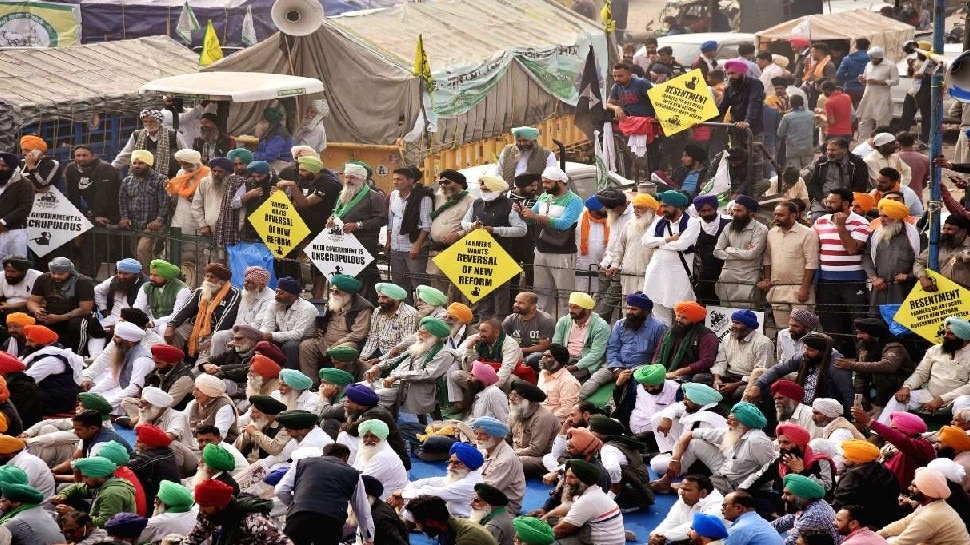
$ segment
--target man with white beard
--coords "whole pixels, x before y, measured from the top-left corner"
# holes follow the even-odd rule
[[[198,516],[198,508],[194,506],[194,500],[191,492],[179,483],[164,480],[159,483],[159,489],[154,504],[154,509],[146,527],[138,538],[137,543],[160,543],[168,534],[188,535],[194,527]]]
[[[899,304],[907,297],[915,283],[914,264],[920,253],[919,233],[915,227],[906,221],[910,213],[909,209],[904,203],[883,197],[878,203],[881,224],[871,235],[862,250],[862,266],[872,287],[870,294],[870,316],[879,316],[880,305]],[[878,185],[888,182],[887,173],[893,169],[886,168],[880,171]]]
[[[295,369],[299,367],[301,342],[313,336],[315,329],[315,320],[317,316],[317,310],[313,303],[301,297],[303,286],[293,277],[283,277],[278,280],[274,300],[264,312],[261,320],[254,326],[262,332],[263,340],[278,345],[286,357],[286,367]]]
[[[513,526],[513,516],[507,512],[508,498],[502,491],[486,483],[479,483],[474,487],[475,492],[470,501],[472,509],[470,520],[483,526],[492,536],[499,545],[513,545],[515,533]]]
[[[738,485],[775,457],[773,442],[761,429],[767,424],[767,419],[756,405],[746,402],[739,402],[733,406],[727,420],[728,428],[706,428],[685,431],[675,445],[666,473],[650,486],[656,491],[669,490],[670,481],[680,475],[696,461],[700,461],[712,471],[715,488],[723,494],[734,491]]]
[[[240,302],[234,326],[243,325],[251,326],[259,324],[264,312],[272,303],[276,292],[267,286],[270,278],[270,272],[261,266],[250,266],[245,269],[243,288],[240,292]],[[234,330],[227,329],[213,334],[210,343],[209,356],[198,362],[200,369],[207,362],[217,357],[226,351],[227,345],[233,337]]]
[[[235,325],[231,330],[224,331],[231,335],[228,345],[229,349],[215,356],[203,357],[198,361],[198,370],[226,381],[227,391],[232,398],[240,388],[244,387],[250,370],[251,360],[256,353],[255,346],[261,340],[263,335],[261,331],[245,323]]]
[[[252,464],[261,463],[265,468],[269,469],[280,462],[286,462],[278,457],[291,438],[276,420],[276,416],[286,410],[286,405],[272,397],[255,395],[249,398],[251,405],[250,413],[251,417],[250,421],[244,425],[234,445],[247,459]]]
[[[641,240],[648,227],[653,223],[659,203],[653,196],[646,193],[638,193],[632,200],[633,215],[617,235],[611,236],[611,241],[603,260],[608,265],[604,275],[613,278],[619,277],[622,295],[627,295],[641,290],[644,276],[652,251],[641,244]]]
[[[549,452],[560,426],[559,418],[542,404],[548,397],[539,387],[524,381],[516,381],[509,396],[510,414],[508,420],[511,432],[513,449],[523,464],[523,472],[528,477],[535,477],[546,473],[541,458],[545,453]]]
[[[199,184],[191,203],[191,212],[199,230],[199,235],[206,237],[213,237],[221,214],[223,210],[222,204],[230,184],[229,181],[234,172],[232,160],[222,156],[209,159],[208,164],[210,171],[209,175],[203,178]],[[220,244],[214,249],[216,258],[220,259],[224,258],[225,249]]]
[[[380,250],[379,234],[387,222],[387,203],[383,193],[370,187],[367,182],[369,177],[369,167],[358,161],[352,161],[345,165],[343,173],[343,188],[338,196],[332,215],[327,222],[327,228],[336,228],[347,234],[353,234],[370,254],[376,256]],[[380,280],[376,259],[357,275],[363,286],[362,296],[372,303],[377,303],[377,294],[374,287]]]
[[[155,425],[164,431],[173,442],[168,447],[174,452],[177,464],[183,475],[190,474],[198,463],[198,459],[194,451],[197,447],[188,416],[184,412],[171,408],[174,401],[172,396],[154,385],[143,388],[138,405],[137,423]]]
[[[330,277],[330,285],[326,314],[315,321],[315,336],[301,342],[299,350],[299,369],[315,383],[318,382],[318,373],[327,358],[326,354],[330,347],[341,345],[350,345],[356,348],[365,342],[371,330],[371,318],[374,308],[371,303],[358,294],[363,284],[357,278],[347,275],[337,274]]]
[[[772,383],[770,390],[774,403],[776,414],[776,420],[778,424],[795,424],[806,430],[813,435],[818,435],[813,422],[813,412],[811,407],[801,402],[805,395],[804,388],[795,382],[783,379]]]
[[[482,469],[483,480],[501,490],[508,496],[509,502],[508,511],[515,516],[520,510],[526,487],[522,463],[512,448],[505,440],[509,433],[509,429],[506,424],[491,417],[486,416],[476,419],[470,426],[475,433],[476,445],[485,452],[485,462]]]
[[[181,167],[177,174],[169,179],[166,186],[167,193],[171,195],[174,208],[170,221],[170,226],[181,230],[184,235],[197,236],[199,225],[194,216],[192,208],[194,199],[203,178],[209,177],[211,172],[209,167],[205,165],[200,152],[193,149],[180,149],[173,155]],[[196,254],[198,246],[191,244],[183,244],[182,249],[180,266],[185,275],[186,282],[189,287],[194,287],[196,283],[198,261],[201,256]]]
[[[653,457],[650,462],[651,470],[660,475],[666,473],[676,441],[687,430],[706,428],[722,429],[727,427],[726,419],[715,411],[723,396],[710,386],[696,383],[682,384],[683,400],[672,404],[653,416],[651,423],[660,454]]]
[[[386,423],[377,419],[371,419],[361,423],[358,429],[361,437],[361,443],[353,467],[365,475],[370,475],[381,481],[385,486],[385,492],[380,499],[386,499],[392,491],[403,489],[408,483],[408,474],[400,458],[389,445],[386,440],[390,430]]]
[[[343,405],[345,422],[341,427],[342,429],[337,436],[337,442],[347,445],[351,452],[350,461],[355,460],[357,450],[360,444],[360,433],[359,426],[366,421],[376,419],[383,421],[389,427],[389,433],[386,440],[393,450],[397,453],[406,469],[411,469],[411,463],[408,448],[405,444],[395,417],[388,409],[380,405],[380,398],[371,388],[362,384],[349,384],[344,389]]]
[[[280,380],[278,390],[271,395],[285,404],[288,410],[300,410],[317,414],[319,400],[318,395],[310,390],[312,383],[311,379],[302,373],[292,369],[283,369],[279,375]]]
[[[278,362],[265,352],[260,350],[260,345],[267,345],[278,350],[273,344],[265,341],[260,341],[254,350],[254,354],[250,360],[250,366],[247,378],[245,393],[246,398],[256,395],[262,395],[271,396],[273,392],[277,391],[279,386],[279,373],[283,370]]]
[[[117,412],[120,408],[124,398],[137,396],[145,382],[146,377],[153,369],[155,365],[149,349],[139,343],[146,335],[146,331],[129,322],[120,322],[115,326],[113,342],[116,349],[111,366],[98,376],[94,378],[94,385],[89,391],[102,394]]]
[[[294,146],[306,146],[319,153],[324,151],[327,147],[327,138],[323,120],[330,114],[330,108],[326,99],[319,99],[311,101],[307,109],[301,126],[294,132],[293,139]]]
[[[431,222],[429,237],[431,241],[427,269],[431,285],[441,291],[448,292],[452,284],[443,274],[438,266],[433,262],[433,258],[461,238],[462,221],[475,199],[467,190],[467,181],[465,176],[456,170],[446,169],[438,173],[437,180],[438,189],[434,194],[434,209],[431,213]]]
[[[421,320],[416,334],[417,340],[402,357],[384,358],[367,371],[366,380],[374,382],[381,404],[387,407],[394,407],[399,405],[401,410],[417,415],[425,415],[433,411],[437,404],[437,391],[436,380],[441,377],[457,363],[457,356],[453,351],[444,349],[444,340],[451,335],[451,328],[442,320],[431,317],[426,317]],[[402,382],[408,382],[403,398],[399,400]],[[379,378],[383,371],[391,371],[387,378]]]
[[[608,188],[598,192],[594,197],[605,207],[606,215],[606,226],[609,231],[605,251],[602,255],[599,263],[597,301],[596,312],[607,321],[611,321],[613,313],[619,309],[622,298],[622,287],[621,276],[606,274],[612,264],[613,251],[617,245],[620,234],[626,230],[626,226],[634,217],[633,209],[626,194],[617,189]]]
[[[155,368],[145,377],[144,387],[155,387],[164,392],[170,398],[167,406],[173,407],[177,411],[184,409],[191,397],[191,393],[194,383],[190,364],[184,361],[184,353],[178,348],[164,344],[155,344],[150,349]],[[117,423],[132,428],[139,423],[138,416],[139,406],[142,400],[136,397],[125,397],[121,402],[121,408],[125,415],[118,418]]]
[[[470,517],[471,507],[468,501],[474,491],[474,487],[483,481],[481,469],[485,459],[478,449],[469,443],[456,442],[450,448],[446,475],[442,477],[432,477],[409,482],[403,489],[395,490],[386,500],[393,507],[398,508],[403,506],[406,501],[425,495],[437,496],[446,501],[450,513],[457,517]]]
[[[202,285],[195,290],[189,302],[176,311],[166,326],[163,336],[167,343],[184,348],[186,354],[194,357],[206,352],[210,336],[217,331],[231,328],[234,324],[240,300],[239,290],[230,284],[232,272],[228,267],[220,263],[210,263],[206,268]]]

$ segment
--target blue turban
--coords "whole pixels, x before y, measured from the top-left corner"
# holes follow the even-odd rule
[[[539,130],[533,127],[527,126],[522,126],[511,129],[511,132],[515,138],[522,138],[530,140],[536,140],[540,134]]]
[[[946,319],[945,324],[952,331],[954,335],[963,340],[970,340],[970,322],[959,317],[954,316]]]
[[[601,201],[594,194],[585,200],[585,205],[587,209],[594,212],[603,210],[605,207]]]
[[[714,51],[718,49],[718,42],[711,40],[702,43],[700,47],[700,52],[707,52]]]
[[[668,190],[658,194],[657,197],[661,203],[679,208],[686,208],[689,203],[687,196],[680,192],[672,190]]]
[[[269,164],[265,161],[252,161],[247,165],[247,169],[249,173],[264,174],[268,174],[271,168]]]
[[[646,295],[638,291],[638,292],[627,295],[626,301],[628,306],[641,309],[648,311],[651,311],[654,305],[651,299]]]
[[[142,267],[141,263],[137,260],[132,258],[126,258],[116,262],[116,268],[118,272],[131,273],[142,273]]]
[[[298,281],[291,277],[283,277],[278,280],[277,285],[277,289],[298,296],[303,292],[303,286]]]
[[[483,416],[473,420],[471,427],[474,431],[480,429],[492,437],[505,438],[509,432],[508,426],[503,422],[493,417],[487,416]]]
[[[350,401],[359,405],[370,407],[376,406],[379,402],[379,396],[368,386],[360,384],[351,384],[346,387],[344,391],[345,397],[350,400]]]
[[[757,329],[759,324],[756,314],[752,311],[748,309],[736,310],[731,315],[731,321],[740,323],[750,329]]]
[[[734,414],[736,419],[740,424],[753,429],[762,429],[767,423],[767,419],[759,408],[755,405],[751,403],[742,401],[734,405],[730,412]]]
[[[719,205],[718,198],[714,195],[707,195],[705,196],[698,196],[693,199],[693,204],[695,209],[699,209],[706,205],[709,205],[714,208],[717,209]]]
[[[696,533],[705,538],[718,540],[726,538],[728,534],[727,528],[721,518],[717,516],[703,513],[695,513],[692,522],[691,527]]]
[[[718,391],[711,387],[703,384],[693,383],[686,383],[682,386],[684,393],[684,397],[694,403],[703,407],[714,403],[718,403],[724,398]]]
[[[748,196],[744,195],[738,195],[734,201],[736,205],[742,206],[748,210],[752,212],[756,212],[759,210],[759,206],[758,202],[754,199]]]
[[[105,529],[109,536],[123,538],[138,538],[146,527],[148,522],[147,518],[139,516],[135,514],[126,512],[122,512],[114,515],[105,523]]]
[[[218,167],[223,169],[230,173],[234,172],[233,164],[232,160],[226,157],[215,157],[209,161],[208,165],[210,168],[214,168]]]
[[[462,442],[454,442],[450,448],[449,455],[453,455],[457,457],[459,461],[471,470],[477,470],[484,464],[484,458],[481,452],[471,444]]]

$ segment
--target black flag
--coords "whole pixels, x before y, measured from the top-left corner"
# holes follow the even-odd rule
[[[582,74],[579,90],[579,98],[575,110],[575,125],[586,134],[590,141],[594,141],[594,130],[599,129],[607,118],[607,110],[604,110],[604,105],[596,63],[594,49],[590,46]]]

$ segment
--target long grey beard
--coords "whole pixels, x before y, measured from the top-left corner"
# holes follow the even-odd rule
[[[148,424],[155,424],[157,420],[163,413],[163,409],[161,408],[153,406],[147,409],[139,409],[139,423]]]
[[[363,186],[363,182],[359,183],[345,184],[338,197],[338,201],[342,204],[346,204],[350,202]]]
[[[490,514],[492,510],[491,508],[472,508],[472,510],[469,519],[472,522],[477,524],[484,518]]]
[[[904,222],[900,220],[887,225],[884,221],[877,230],[880,234],[880,242],[879,246],[888,245],[890,244],[891,239],[900,233],[904,227]]]
[[[265,379],[261,376],[252,374],[247,378],[247,383],[246,390],[247,398],[254,395],[260,395],[263,387]]]

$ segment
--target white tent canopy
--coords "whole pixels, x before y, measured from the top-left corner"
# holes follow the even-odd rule
[[[319,79],[299,76],[251,72],[205,72],[199,73],[183,74],[157,79],[145,84],[139,89],[139,93],[163,93],[168,95],[201,100],[242,102],[264,101],[324,92],[324,85]]]
[[[755,34],[759,50],[766,49],[771,41],[786,41],[794,37],[802,37],[813,41],[836,40],[854,40],[860,38],[867,38],[873,46],[883,47],[887,59],[895,62],[905,56],[902,47],[906,42],[914,39],[915,29],[909,25],[886,17],[878,13],[862,9],[830,14],[810,15],[784,22]]]

